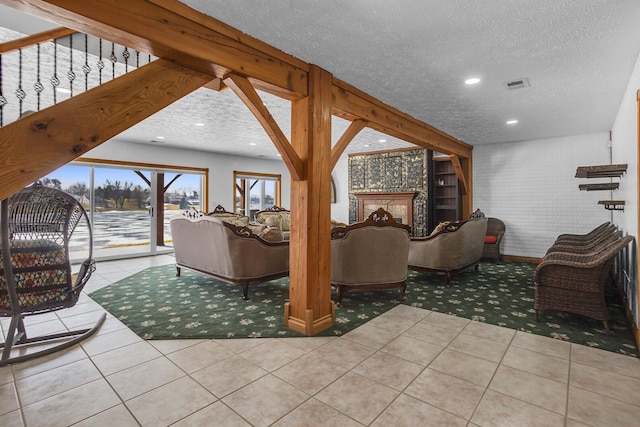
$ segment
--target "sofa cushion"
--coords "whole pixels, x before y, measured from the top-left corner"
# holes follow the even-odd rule
[[[264,218],[262,223],[268,227],[281,229],[281,218],[279,214],[272,214],[268,215],[264,215]]]
[[[278,228],[266,227],[257,235],[261,238],[267,241],[274,242],[279,242],[284,240],[284,233]]]
[[[485,243],[494,244],[497,242],[497,236],[495,236],[487,235],[486,237],[485,235],[484,241]]]

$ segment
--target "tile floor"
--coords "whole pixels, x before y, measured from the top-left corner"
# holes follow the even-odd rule
[[[271,426],[635,426],[640,425],[640,359],[629,357],[407,306],[399,306],[340,338],[312,338],[143,341],[116,319],[110,316],[96,335],[67,351],[33,361],[0,368],[0,426],[20,426]],[[31,335],[90,324],[104,311],[86,295],[75,308],[27,319]],[[87,288],[89,292],[147,267],[172,262],[172,256],[163,256],[100,263]]]

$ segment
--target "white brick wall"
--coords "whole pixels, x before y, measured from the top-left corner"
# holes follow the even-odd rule
[[[504,254],[517,256],[542,257],[559,233],[585,233],[605,221],[611,220],[611,214],[596,202],[611,198],[610,191],[580,191],[577,186],[582,183],[595,183],[600,181],[574,178],[577,166],[609,164],[608,133],[591,134],[509,143],[475,146],[473,153],[473,178],[474,194],[473,209],[479,208],[488,216],[499,218],[506,224],[506,230],[502,250]]]

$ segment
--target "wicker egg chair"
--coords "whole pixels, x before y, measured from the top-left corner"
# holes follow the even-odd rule
[[[95,262],[92,258],[92,237],[90,223],[84,208],[74,197],[62,191],[37,184],[19,191],[0,203],[0,220],[1,242],[0,263],[0,316],[12,318],[1,347],[0,366],[20,362],[53,353],[73,345],[93,334],[103,324],[106,314],[102,315],[92,328],[28,338],[24,323],[24,316],[45,313],[74,306],[77,302],[81,292],[95,268]],[[76,274],[72,273],[69,244],[73,232],[81,222],[85,222],[88,233],[88,257],[81,264]],[[44,349],[11,357],[12,349],[51,343],[56,345]]]

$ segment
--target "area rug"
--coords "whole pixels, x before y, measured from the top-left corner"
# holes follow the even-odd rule
[[[335,325],[319,334],[324,336],[344,334],[401,303],[527,332],[634,356],[639,354],[620,300],[614,289],[607,292],[607,303],[611,314],[610,325],[614,335],[605,334],[602,322],[573,314],[550,311],[541,311],[541,322],[535,322],[533,276],[536,264],[504,262],[500,264],[481,263],[479,272],[468,270],[454,277],[450,288],[445,288],[443,276],[426,273],[409,272],[406,302],[399,301],[399,291],[353,292],[344,294],[342,306],[336,309]],[[150,268],[93,292],[90,296],[137,334],[146,339],[278,337],[294,337],[303,335],[283,326],[283,306],[288,297],[288,277],[249,287],[249,300],[243,301],[241,287],[229,285],[206,276],[183,269],[181,277],[176,277],[173,264]]]

